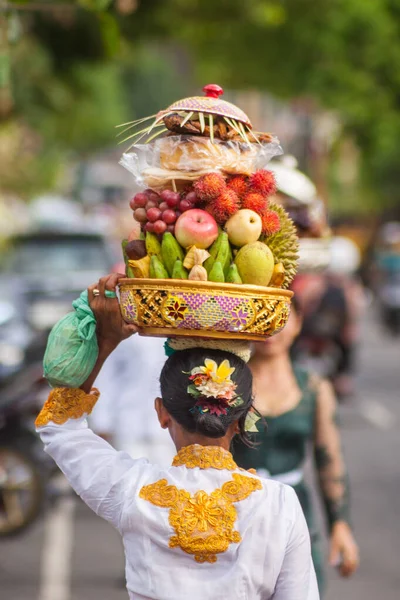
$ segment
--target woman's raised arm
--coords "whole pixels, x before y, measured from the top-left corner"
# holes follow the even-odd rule
[[[106,290],[114,292],[119,279],[124,275],[113,274],[101,279],[98,283],[88,288],[89,301],[96,318],[99,353],[95,367],[86,382],[79,389],[67,388],[56,388],[52,390],[36,421],[37,430],[45,446],[45,450],[55,461],[66,476],[72,487],[95,512],[119,528],[127,483],[126,476],[132,469],[140,470],[145,467],[146,461],[135,461],[125,453],[118,452],[87,428],[87,419],[99,396],[99,392],[91,387],[107,358],[120,342],[137,331],[136,327],[123,323],[117,298],[106,297]]]

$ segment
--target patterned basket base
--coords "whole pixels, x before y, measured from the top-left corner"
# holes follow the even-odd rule
[[[290,313],[290,299],[293,293],[287,290],[247,285],[223,284],[182,280],[122,279],[120,283],[120,303],[122,316],[126,322],[136,324],[140,329],[140,335],[167,337],[180,336],[256,340],[261,340],[278,332],[286,323]]]

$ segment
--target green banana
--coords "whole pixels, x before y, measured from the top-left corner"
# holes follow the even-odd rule
[[[225,282],[225,280],[223,268],[222,264],[218,261],[215,261],[215,262],[208,276],[208,281],[219,282]]]
[[[209,254],[210,252],[210,257],[205,261],[203,266],[206,268],[208,274],[209,274],[213,266],[220,248],[222,241],[224,237],[224,232],[221,231],[218,236],[217,238],[208,250]]]
[[[181,260],[177,259],[175,262],[173,269],[171,278],[174,279],[188,279],[188,273],[186,269],[184,268]]]
[[[150,278],[157,279],[168,279],[169,277],[168,273],[166,269],[160,259],[155,255],[154,254],[151,258],[150,267]]]
[[[176,260],[184,261],[184,252],[180,245],[171,233],[168,232],[163,235],[161,247],[161,252],[162,260],[168,273],[171,277]]]
[[[228,240],[228,248],[229,246],[228,255],[224,265],[224,270],[225,280],[226,278],[230,268],[230,266],[233,260],[233,255],[231,246],[229,242]]]
[[[135,278],[135,275],[133,270],[129,264],[129,258],[126,254],[125,249],[128,243],[128,239],[123,239],[121,245],[122,247],[123,257],[125,264],[125,273],[127,278]]]
[[[123,256],[124,261],[126,266],[127,266],[129,260],[126,254],[125,249],[128,243],[128,239],[123,239],[125,240],[122,240],[121,244]]]
[[[238,284],[242,284],[242,280],[238,271],[236,264],[232,263],[230,266],[227,273],[226,280],[227,283]]]
[[[221,241],[219,249],[215,259],[216,262],[220,262],[222,266],[225,274],[227,272],[232,260],[232,254],[229,242],[227,233],[223,232],[221,235]]]
[[[150,256],[156,256],[160,258],[161,260],[161,245],[158,238],[156,234],[150,232],[146,232],[146,236],[145,241],[147,254]]]

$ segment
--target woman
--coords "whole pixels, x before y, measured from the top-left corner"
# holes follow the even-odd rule
[[[91,387],[104,361],[123,339],[134,333],[135,328],[122,323],[117,300],[104,297],[106,290],[114,290],[121,275],[112,275],[89,288],[89,300],[97,320],[99,357],[93,372],[80,390],[61,388],[52,391],[36,422],[47,452],[53,457],[79,495],[98,514],[113,524],[122,535],[125,549],[127,587],[131,598],[146,600],[215,600],[228,597],[234,599],[315,600],[319,598],[311,557],[308,531],[300,505],[293,490],[277,482],[263,480],[238,468],[228,450],[235,434],[246,440],[245,422],[252,405],[252,375],[246,364],[235,355],[223,351],[196,349],[177,352],[168,359],[161,374],[161,398],[156,399],[155,405],[161,427],[168,429],[178,451],[171,467],[165,469],[141,459],[135,460],[126,454],[115,451],[110,445],[87,429],[86,419],[100,394]]]
[[[295,301],[286,327],[277,335],[254,345],[254,351],[249,364],[254,380],[255,407],[266,420],[267,428],[256,436],[259,444],[254,451],[241,443],[234,444],[234,458],[242,468],[254,467],[259,475],[281,481],[292,486],[296,492],[301,504],[310,530],[312,545],[312,554],[321,594],[323,589],[323,558],[320,547],[319,535],[313,513],[309,492],[303,478],[303,465],[308,444],[312,443],[319,484],[330,534],[330,564],[338,567],[342,576],[350,576],[358,567],[358,551],[349,523],[348,489],[344,463],[340,446],[340,437],[336,420],[336,402],[331,386],[327,381],[319,380],[293,365],[290,358],[290,349],[301,328],[302,322]]]

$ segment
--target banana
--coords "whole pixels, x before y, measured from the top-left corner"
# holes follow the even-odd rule
[[[147,253],[150,257],[155,255],[161,259],[161,245],[158,238],[156,234],[148,232],[146,232],[146,236],[145,240],[146,248]]]
[[[129,277],[134,277],[133,271],[130,269],[129,264],[129,259],[127,255],[125,250],[128,243],[128,239],[124,239],[121,244],[124,262],[125,264],[125,268],[126,276]]]
[[[128,270],[131,270],[133,274],[133,277],[138,278],[148,278],[150,275],[150,256],[145,256],[144,258],[137,260],[128,260],[128,267],[127,274],[129,278]]]
[[[184,261],[184,252],[180,245],[171,233],[168,232],[163,235],[161,247],[161,252],[162,260],[166,269],[170,277],[172,275],[173,270],[176,260]]]
[[[166,269],[160,259],[155,255],[154,254],[151,258],[150,263],[150,278],[157,279],[168,279],[169,277],[168,273]]]
[[[228,274],[229,268],[233,259],[232,252],[227,233],[224,233],[223,236],[220,248],[219,248],[217,256],[215,260],[221,263],[222,267],[224,270],[224,275],[226,276]]]
[[[242,284],[242,280],[240,276],[236,265],[234,264],[235,263],[231,264],[227,272],[226,281],[227,283],[238,284]]]
[[[221,231],[218,236],[217,238],[208,250],[209,254],[210,252],[210,257],[205,261],[204,265],[205,269],[206,267],[207,273],[210,273],[215,261],[221,245],[224,235],[223,237],[224,232]]]
[[[129,264],[129,261],[126,266],[126,277],[129,278],[136,278],[135,273],[133,269]]]
[[[223,268],[222,264],[218,261],[215,261],[215,262],[208,276],[208,280],[210,281],[217,282],[225,282],[225,280]]]
[[[282,263],[278,263],[276,264],[275,264],[271,280],[269,283],[270,286],[275,287],[281,287],[284,282],[285,278],[285,274],[286,272],[283,264]]]
[[[187,270],[183,267],[182,260],[181,262],[178,258],[175,262],[173,269],[171,278],[174,279],[188,279],[188,274]]]
[[[221,241],[219,249],[215,259],[216,262],[220,262],[223,268],[225,274],[228,270],[232,260],[232,254],[228,237],[228,235],[225,231],[221,235]]]

